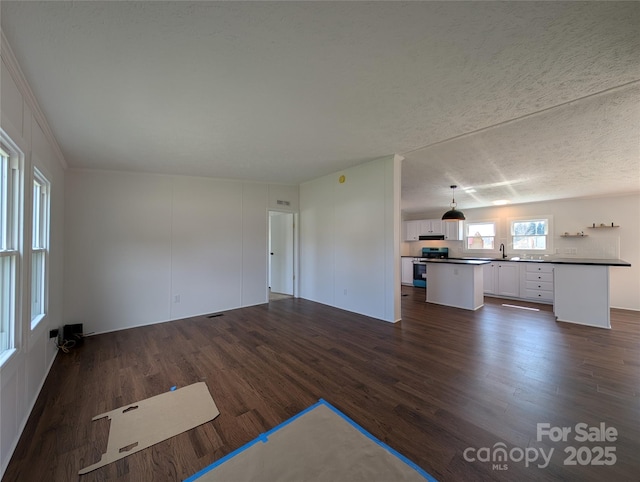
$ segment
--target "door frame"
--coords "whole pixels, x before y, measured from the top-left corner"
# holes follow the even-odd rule
[[[288,210],[268,209],[267,214],[267,218],[268,240],[266,257],[267,255],[267,301],[269,298],[269,294],[271,270],[270,240],[271,238],[271,212],[292,215],[293,227],[292,253],[293,263],[292,270],[293,280],[292,285],[293,297],[296,298],[299,296],[299,232],[298,228],[299,224],[299,214]]]

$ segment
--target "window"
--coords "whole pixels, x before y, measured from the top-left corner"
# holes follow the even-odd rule
[[[512,249],[515,251],[525,251],[548,252],[551,250],[550,241],[550,234],[551,216],[520,219],[514,219],[510,220],[510,233],[512,241]]]
[[[0,361],[4,361],[6,355],[10,354],[15,345],[16,328],[17,268],[19,257],[20,206],[20,170],[21,158],[18,154],[17,149],[10,149],[10,140],[0,130]]]
[[[496,233],[496,221],[484,221],[482,222],[469,222],[465,223],[465,245],[467,250],[481,250],[490,251],[494,250]]]
[[[34,329],[46,313],[47,287],[47,269],[49,238],[49,199],[50,183],[38,169],[34,169],[33,196],[32,239],[32,261],[31,284],[31,328]]]

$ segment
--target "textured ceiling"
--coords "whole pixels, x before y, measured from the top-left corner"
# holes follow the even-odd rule
[[[522,202],[640,190],[640,2],[162,2],[150,1],[128,2],[1,1],[2,28],[71,168],[114,169],[296,183],[387,155],[404,155],[402,207],[406,213],[448,206],[451,185],[475,189],[475,193],[455,192],[460,208],[484,206],[499,198]]]

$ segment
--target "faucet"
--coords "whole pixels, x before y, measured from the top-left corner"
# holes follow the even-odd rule
[[[502,254],[502,258],[505,259],[507,257],[506,252],[505,246],[502,242],[499,249]]]

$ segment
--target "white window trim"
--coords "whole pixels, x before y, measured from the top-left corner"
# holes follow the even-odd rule
[[[31,319],[31,330],[34,331],[38,326],[42,320],[46,318],[48,311],[49,283],[49,248],[50,240],[49,236],[50,230],[50,202],[51,184],[47,177],[43,173],[41,169],[34,167],[33,172],[32,193],[31,198],[33,199],[32,212],[32,239],[31,258],[30,287],[31,296],[33,297],[33,285],[34,281],[33,274],[33,261],[35,253],[43,253],[44,257],[40,294],[40,312],[34,315],[33,310],[33,299],[31,299],[30,317]],[[37,183],[41,186],[40,199],[37,201],[35,198],[35,184]],[[36,201],[39,203],[36,217]]]
[[[513,247],[513,240],[512,227],[514,222],[522,222],[542,220],[547,220],[546,249],[543,250],[539,249],[532,249],[512,248],[515,254],[530,255],[547,255],[554,254],[554,248],[553,244],[554,234],[554,224],[553,215],[546,214],[548,215],[537,215],[513,217],[507,219],[507,234],[509,241],[509,245]]]
[[[486,256],[493,253],[497,252],[497,246],[499,246],[500,233],[499,230],[500,226],[499,219],[491,218],[492,219],[465,220],[463,226],[463,252],[469,254]],[[495,232],[494,237],[494,247],[491,249],[473,249],[468,247],[468,238],[467,233],[469,224],[488,224],[493,223]]]
[[[19,352],[22,340],[22,269],[23,238],[24,230],[23,223],[24,201],[23,191],[24,185],[24,153],[11,139],[1,127],[0,130],[0,148],[9,160],[10,168],[15,170],[9,193],[11,201],[11,207],[5,215],[11,217],[10,225],[12,226],[11,233],[5,231],[7,243],[5,246],[0,246],[0,256],[13,258],[13,281],[10,297],[10,317],[9,348],[0,353],[0,369],[6,369],[14,355]],[[5,222],[2,223],[4,229]]]

